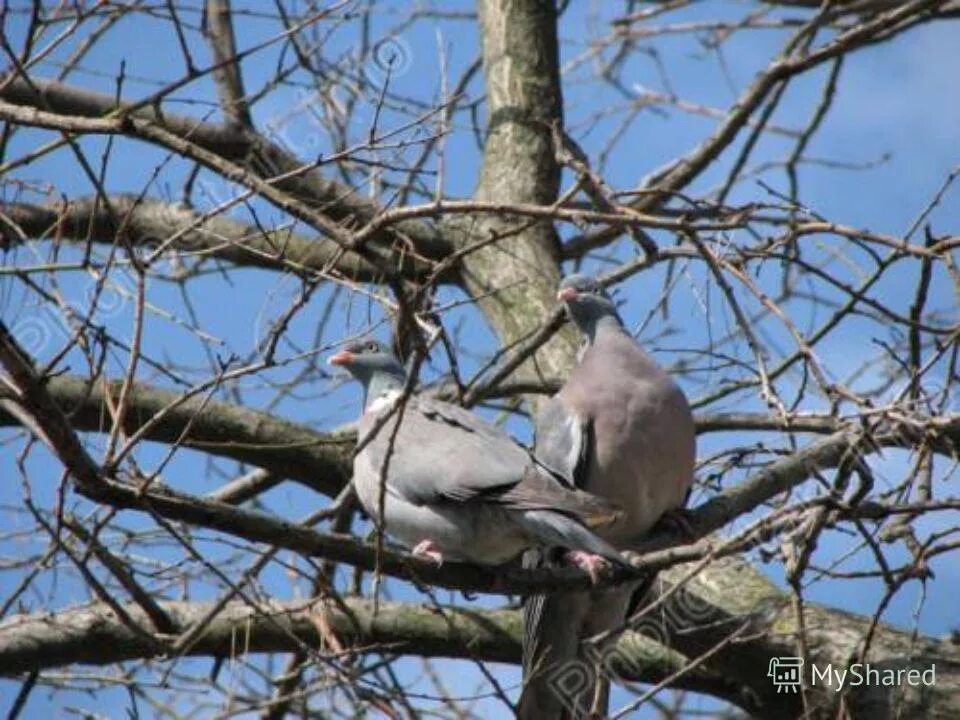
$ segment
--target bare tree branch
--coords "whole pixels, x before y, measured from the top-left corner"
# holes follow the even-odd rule
[[[236,41],[231,16],[230,0],[206,0],[204,18],[206,30],[218,69],[214,71],[222,108],[226,117],[232,122],[249,128],[253,127],[250,110],[245,97],[244,87],[239,64],[236,60]]]

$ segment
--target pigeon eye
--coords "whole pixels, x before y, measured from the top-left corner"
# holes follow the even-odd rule
[[[377,348],[376,344],[371,342],[366,345],[366,349],[370,351],[375,351],[378,349]]]

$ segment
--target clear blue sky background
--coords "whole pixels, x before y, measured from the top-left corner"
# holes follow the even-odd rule
[[[894,234],[903,233],[959,160],[960,95],[956,91],[956,70],[960,65],[957,22],[915,29],[892,43],[855,53],[843,69],[838,98],[806,155],[856,166],[883,161],[867,171],[808,163],[801,170],[802,199],[810,208],[835,221]],[[638,52],[623,75],[626,81],[723,109],[783,43],[779,31],[738,34],[722,46],[723,63],[683,34],[656,41],[655,47],[670,79],[668,88],[650,56]],[[221,340],[216,351],[247,356],[299,287],[295,280],[275,273],[241,269],[191,282],[189,292],[200,328]],[[138,98],[184,72],[173,33],[142,16],[120,23],[82,63],[89,71],[75,74],[70,81],[110,93],[121,62],[126,63],[126,98]],[[680,272],[667,321],[657,315],[644,324],[640,336],[666,365],[696,359],[690,351],[734,328],[732,318],[696,264]],[[640,114],[604,171],[610,184],[624,188],[701,140],[717,121],[669,109]],[[438,47],[443,46],[451,79],[474,60],[478,49],[473,22],[420,22],[395,39],[405,58],[392,88],[431,104],[440,93]],[[197,379],[208,376],[204,347],[186,327],[184,299],[175,285],[156,282],[150,285],[146,347],[151,356],[197,367]],[[155,148],[122,140],[113,150],[105,184],[109,190],[177,199],[189,165],[172,158],[157,181],[152,173],[167,156]],[[960,580],[957,558],[941,558],[923,603],[916,583],[896,597],[884,618],[935,636],[956,625],[956,600],[949,592]],[[301,105],[307,93],[282,87],[254,108],[255,121],[304,159],[330,149]],[[360,389],[315,375],[294,397],[282,401],[272,411],[319,428],[333,427],[356,416]],[[582,67],[565,79],[566,121],[572,134],[592,155],[623,115],[593,121],[596,110],[620,99],[611,91],[586,82],[590,69]],[[50,357],[65,339],[62,322],[46,313],[20,284],[0,277],[0,312],[39,357]],[[877,349],[871,340],[883,337],[884,328],[863,319],[820,345],[820,356],[835,378],[842,379]],[[476,181],[479,157],[475,138],[461,114],[446,145],[445,190],[451,196],[469,196]],[[16,178],[53,185],[54,196],[83,197],[92,191],[70,154],[60,151],[16,172]],[[84,707],[114,718],[125,713],[127,695],[119,690],[92,698],[80,693],[33,693],[25,717],[65,715],[68,706]],[[167,483],[199,493],[210,491],[236,472],[236,466],[218,460],[214,473],[198,454],[181,450],[163,473]],[[462,342],[461,370],[468,376],[491,350],[491,336],[470,308],[448,312],[443,320]],[[879,583],[818,581],[809,587],[809,598],[857,612],[873,609],[881,594]],[[585,38],[603,30],[602,4],[573,2],[561,26],[565,63],[585,52]],[[359,294],[344,294],[335,302],[335,318],[320,347],[382,318],[379,308]],[[661,295],[662,267],[630,280],[619,293],[628,323],[639,327]],[[772,121],[800,128],[810,116],[825,77],[822,69],[795,82]],[[30,609],[66,606],[89,599],[85,586],[66,568],[38,584]],[[97,316],[119,338],[130,338],[132,282],[119,272]],[[0,447],[0,525],[23,522],[7,509],[20,504],[21,488],[15,459],[20,442]],[[216,119],[215,92],[205,77],[179,91],[168,109]],[[266,509],[297,518],[323,499],[297,486],[283,485],[263,498]],[[51,506],[57,490],[60,467],[37,451],[27,461],[36,502]],[[238,383],[243,402],[262,407],[273,397],[262,381],[287,379],[305,366],[301,362]],[[300,348],[314,348],[313,325],[330,294],[322,289],[290,327]],[[905,267],[876,292],[901,309],[911,302],[915,268]],[[452,691],[471,695],[483,681],[470,663],[441,662]],[[256,89],[275,72],[278,47],[271,47],[244,64],[247,89]],[[674,21],[743,15],[745,4],[704,2],[670,18]],[[248,16],[238,23],[238,44],[242,49],[276,34],[277,24]],[[226,199],[236,188],[204,172],[195,201],[201,208]],[[936,233],[958,232],[957,194],[954,190],[930,219]],[[792,146],[788,138],[770,135],[760,142],[754,163],[782,159]],[[278,598],[294,597],[307,591],[276,568],[263,581]],[[80,303],[89,293],[91,278],[76,272],[60,278],[64,298]],[[907,458],[893,451],[877,466],[880,483],[895,483],[907,469]],[[22,537],[0,543],[0,554],[6,561],[45,546],[42,538]],[[16,134],[7,154],[11,158],[54,137],[40,130]],[[692,399],[707,393],[718,375],[710,369],[681,378]],[[934,277],[930,306],[955,314],[947,277]],[[356,39],[347,28],[330,36],[324,50],[329,60],[349,51]],[[822,544],[817,557],[822,563],[850,548],[851,539],[833,534]],[[211,533],[199,532],[200,545],[212,560],[234,552]],[[723,179],[739,143],[693,189],[705,189]],[[748,181],[738,186],[731,201],[772,200],[758,184]],[[364,139],[374,113],[371,99],[362,105],[352,136]],[[711,436],[701,439],[700,456],[737,443],[737,437]],[[760,329],[771,343],[788,351],[791,347],[782,328],[764,324]],[[823,319],[801,305],[793,305],[793,317],[803,329]],[[146,469],[164,457],[163,447],[147,445],[137,457]],[[374,30],[383,34],[402,15],[407,3],[385,3],[394,13]],[[287,221],[279,212],[258,201],[259,218],[267,224]],[[20,575],[10,570],[0,571],[0,598],[9,593]],[[756,398],[741,398],[715,409],[762,409]],[[105,146],[105,138],[83,138],[82,147],[95,158]],[[210,61],[207,50],[194,34],[189,41],[201,66]],[[6,32],[18,46],[24,17],[16,13]],[[59,51],[34,71],[44,77],[56,74]],[[783,172],[769,171],[762,179],[779,190],[787,188]],[[0,681],[0,709],[7,705],[18,685]],[[4,261],[29,265],[33,250],[22,247]],[[379,126],[394,127],[408,120],[401,113],[385,112]],[[517,670],[497,667],[497,675],[507,687],[518,682]],[[43,199],[3,184],[4,199]],[[503,716],[503,706],[491,698],[481,706],[489,717]],[[414,599],[414,592],[391,582],[387,591],[399,598]],[[515,418],[509,425],[522,439],[530,438],[527,423]],[[628,258],[633,250],[625,243],[608,253],[612,260]],[[846,569],[869,567],[869,558],[854,556],[843,564]],[[191,597],[216,597],[220,589],[196,586]],[[142,517],[124,514],[126,528],[146,527]],[[447,369],[439,356],[425,375],[433,378]],[[415,678],[420,666],[413,660],[399,666]],[[124,357],[111,358],[111,374],[120,373]],[[860,380],[862,388],[878,377],[880,367]],[[476,604],[499,605],[502,598],[481,598]],[[467,90],[475,98],[483,89],[477,80]],[[805,407],[825,408],[820,398],[810,398]],[[780,565],[764,566],[779,581]],[[202,661],[185,664],[202,675]],[[604,259],[593,259],[587,268],[604,267]],[[440,590],[439,599],[462,599]],[[37,262],[50,247],[39,244]],[[144,381],[166,383],[145,373]],[[614,707],[627,696],[616,693]],[[440,298],[458,297],[445,289]],[[731,242],[750,240],[733,234]]]

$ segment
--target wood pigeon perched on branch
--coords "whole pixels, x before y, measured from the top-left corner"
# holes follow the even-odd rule
[[[442,562],[444,558],[497,566],[516,557],[533,546],[561,546],[570,550],[569,559],[595,576],[597,565],[608,561],[623,562],[619,552],[589,529],[614,522],[620,513],[614,504],[568,486],[500,428],[490,425],[462,407],[424,397],[402,398],[407,373],[392,352],[372,339],[350,344],[329,358],[328,362],[345,368],[364,385],[364,410],[359,422],[360,450],[354,460],[353,482],[360,502],[370,516],[379,522],[382,501],[385,530],[417,554]],[[381,499],[382,481],[386,490]]]
[[[611,299],[595,279],[575,274],[563,279],[557,293],[583,337],[579,362],[560,391],[542,406],[536,424],[536,456],[575,487],[617,504],[625,512],[617,521],[597,532],[621,551],[641,539],[661,517],[683,508],[692,483],[695,458],[695,429],[691,411],[681,388],[644,352],[624,326]],[[597,653],[589,654],[582,641],[599,634],[619,630],[649,587],[650,581],[584,592],[528,597],[524,605],[524,683],[519,712],[521,719],[605,716],[609,689],[609,678],[598,677]],[[528,568],[550,564],[550,555],[531,550],[523,560]]]

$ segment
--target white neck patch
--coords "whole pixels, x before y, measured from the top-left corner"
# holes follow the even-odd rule
[[[374,399],[369,405],[366,411],[375,413],[388,408],[393,405],[402,394],[402,390],[396,389],[391,389],[383,393]]]

